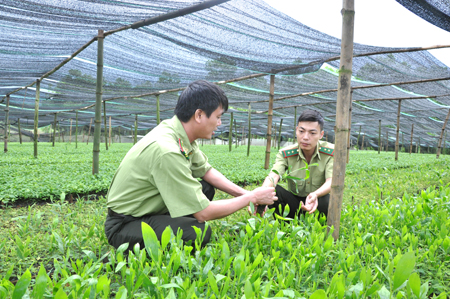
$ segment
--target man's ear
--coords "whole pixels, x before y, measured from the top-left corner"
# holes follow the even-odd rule
[[[201,118],[204,117],[205,117],[205,113],[200,109],[197,109],[194,114],[194,120],[198,123],[202,122],[201,121]]]
[[[322,139],[324,134],[324,130],[322,130],[320,134],[321,134],[319,139]]]

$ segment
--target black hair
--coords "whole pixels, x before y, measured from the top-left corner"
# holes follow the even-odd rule
[[[205,112],[206,116],[209,118],[214,111],[219,107],[223,107],[225,113],[228,108],[228,100],[223,90],[214,84],[203,80],[198,80],[189,84],[179,97],[177,104],[174,111],[179,120],[183,122],[188,122],[195,113],[198,108]]]
[[[324,124],[324,120],[322,116],[319,111],[313,110],[306,110],[302,112],[302,113],[299,117],[297,123],[306,121],[307,122],[318,122],[320,127],[320,130],[323,131]]]

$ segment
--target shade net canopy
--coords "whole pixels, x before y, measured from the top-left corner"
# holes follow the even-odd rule
[[[442,29],[450,32],[450,0],[395,0],[399,3],[412,12],[419,16],[423,19],[438,27]]]
[[[262,136],[266,134],[269,91],[269,74],[276,73],[275,83],[274,128],[283,120],[282,133],[283,138],[293,138],[297,118],[304,109],[317,109],[326,119],[325,129],[327,138],[332,141],[336,109],[337,91],[282,98],[303,93],[337,89],[340,48],[340,40],[308,27],[274,9],[261,0],[232,0],[211,8],[141,28],[125,30],[105,36],[104,44],[103,93],[107,118],[111,117],[112,127],[133,130],[137,115],[140,135],[157,125],[157,92],[162,120],[173,116],[173,111],[182,88],[190,82],[201,79],[218,83],[228,96],[232,112],[239,132],[248,132],[248,108],[251,104],[251,132]],[[0,0],[0,59],[1,63],[0,82],[1,108],[6,106],[6,94],[10,93],[9,118],[12,127],[16,128],[19,117],[23,129],[32,129],[34,121],[36,87],[32,83],[44,76],[40,86],[39,113],[39,128],[46,127],[53,123],[55,112],[60,128],[67,130],[75,125],[75,115],[78,110],[78,126],[86,130],[94,117],[97,65],[97,42],[92,40],[101,29],[107,32],[139,21],[195,5],[202,1],[66,1],[46,0],[18,1]],[[434,147],[450,105],[450,84],[448,80],[353,90],[352,141],[356,140],[360,127],[367,140],[378,138],[378,122],[382,120],[382,134],[395,139],[398,98],[431,96],[427,98],[402,101],[400,129],[406,143],[410,141],[411,127],[414,123],[414,143],[420,136],[422,145]],[[368,86],[382,83],[403,82],[450,77],[450,69],[425,50],[415,52],[383,54],[354,58],[352,86]],[[395,51],[400,49],[354,44],[354,54]],[[49,75],[45,75],[88,42],[92,42],[74,58]],[[228,133],[230,113],[226,113],[217,133]],[[266,74],[260,77],[222,84],[223,81],[255,74]],[[5,114],[1,113],[0,122],[4,126]],[[368,99],[383,99],[383,101],[363,101]]]

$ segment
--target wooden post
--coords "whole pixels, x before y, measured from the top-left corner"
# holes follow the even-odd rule
[[[297,106],[295,106],[294,109],[295,113],[294,114],[294,125],[293,136],[295,142],[296,136],[297,120]]]
[[[156,98],[156,108],[157,112],[156,110],[157,114],[157,124],[160,124],[160,102],[159,95],[157,95]]]
[[[110,131],[112,130],[111,123],[111,116],[109,116],[109,146],[111,146],[111,138],[112,140],[111,135],[112,132]]]
[[[360,146],[359,145],[359,141],[361,133],[361,124],[359,127],[359,131],[357,141],[357,150],[359,150]]]
[[[386,132],[386,150],[384,151],[388,152],[389,141],[388,138],[388,129]]]
[[[351,85],[353,46],[354,7],[354,0],[343,0],[343,4],[342,15],[343,15],[340,63],[336,111],[336,139],[335,149],[331,191],[327,222],[328,226],[328,231],[333,225],[334,229],[332,234],[334,239],[337,240],[339,236],[341,210],[342,204],[346,165],[345,161],[346,157],[347,139],[350,107],[351,107]]]
[[[381,120],[379,120],[379,131],[378,146],[378,154],[380,154],[381,150]]]
[[[420,151],[420,136],[418,139],[418,142],[416,146],[416,153],[419,153]]]
[[[248,157],[250,153],[251,135],[251,104],[249,101],[248,106],[248,138],[247,151],[247,155]]]
[[[274,96],[274,91],[275,75],[270,75],[270,84],[269,105],[268,115],[267,136],[267,141],[265,159],[265,164],[264,169],[268,169],[269,167],[270,161],[271,145],[272,125],[273,110]]]
[[[401,132],[402,136],[402,150],[405,146],[404,145],[404,136],[403,132]]]
[[[281,132],[282,128],[283,118],[281,118],[279,129],[278,140],[278,150],[280,149],[281,141]]]
[[[273,124],[272,131],[274,134],[274,138],[272,140],[272,147],[274,148],[276,147],[277,135],[276,127],[276,123],[274,122]]]
[[[446,127],[450,114],[450,108],[448,112],[442,128],[438,143],[436,158],[438,159],[440,154],[442,142],[442,140]]]
[[[52,147],[54,147],[55,146],[56,132],[57,115],[57,114],[56,112],[54,115],[53,130],[52,143]]]
[[[137,138],[138,122],[138,116],[136,113],[135,117],[135,121],[134,134],[134,144],[138,143],[137,142]]]
[[[92,124],[92,119],[91,117],[90,121],[88,133],[87,138],[87,143],[85,144],[88,144],[91,130]]]
[[[20,118],[18,118],[18,127],[19,139],[21,145],[22,143],[22,138],[21,129],[20,122]]]
[[[238,137],[237,126],[235,118],[234,121],[234,133],[236,137],[235,136],[236,141],[235,148],[239,147],[238,146]]]
[[[76,117],[75,132],[75,146],[77,149],[78,141],[78,110],[76,110]]]
[[[363,133],[362,142],[361,146],[361,150],[364,150],[364,143],[365,133]]]
[[[93,159],[92,174],[99,174],[99,159],[100,147],[101,125],[101,113],[103,78],[103,56],[104,34],[104,30],[98,30],[97,45],[97,71],[96,92],[95,115],[94,139],[93,150]]]
[[[347,165],[349,162],[349,158],[350,150],[351,144],[350,146],[351,136],[351,127],[352,109],[352,95],[353,91],[351,89],[350,94],[350,104],[348,118],[348,131],[347,140],[347,151],[346,156],[347,156],[346,161]]]
[[[442,154],[445,155],[446,153],[446,138],[447,130],[445,130],[445,133],[443,143],[443,149]],[[20,131],[20,125],[19,127],[19,133]]]
[[[398,159],[399,143],[399,136],[400,124],[401,100],[399,100],[398,103],[397,124],[396,133],[395,154],[395,161],[399,160]]]
[[[58,135],[58,142],[61,142],[61,132],[60,125],[60,121],[57,121],[57,125],[58,129],[57,127]]]
[[[34,158],[37,158],[38,154],[38,146],[37,148],[38,140],[38,118],[39,108],[40,88],[40,81],[38,78],[36,81],[36,94],[35,105],[34,124]]]
[[[104,130],[105,148],[107,151],[108,149],[108,137],[107,124],[106,107],[106,103],[107,102],[103,101],[103,112],[104,126],[103,124]]]
[[[71,144],[72,132],[72,125],[73,121],[74,120],[70,119],[70,123],[69,136],[69,144]]]
[[[84,143],[85,132],[84,127],[83,125],[82,130],[82,142]]]
[[[412,153],[413,141],[413,132],[414,124],[412,124],[411,134],[410,149],[409,153],[411,154]]]
[[[231,112],[230,115],[229,133],[228,140],[229,150],[231,153],[232,147],[232,143],[233,139],[232,137],[233,133],[232,135],[233,125],[233,112]]]
[[[9,93],[6,97],[6,105],[4,110],[5,112],[4,132],[4,152],[6,153],[8,150],[8,133],[9,115],[9,106],[10,96]]]
[[[118,128],[119,142],[120,144],[121,142],[121,138],[120,129],[120,125]]]

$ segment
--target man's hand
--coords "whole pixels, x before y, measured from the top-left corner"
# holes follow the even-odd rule
[[[302,203],[301,208],[302,209],[308,212],[311,214],[317,209],[318,205],[318,198],[316,193],[312,192],[306,198],[304,206]]]
[[[252,192],[254,196],[254,200],[251,201],[256,205],[271,205],[276,201],[279,199],[276,196],[275,188],[273,187],[261,187],[254,189]]]
[[[257,213],[258,205],[254,205],[255,210],[254,211],[252,215],[251,208],[250,206],[248,206],[247,211],[248,212],[250,216],[258,214]],[[265,213],[268,209],[268,206],[266,205],[264,210],[262,214],[259,216],[263,217]]]

